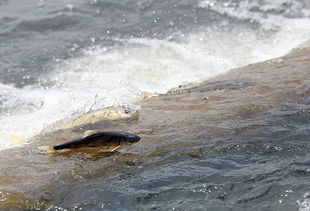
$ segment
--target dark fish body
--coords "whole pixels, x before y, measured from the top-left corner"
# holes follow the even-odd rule
[[[69,149],[74,149],[86,147],[111,146],[112,146],[116,147],[123,143],[132,143],[140,141],[140,137],[134,134],[127,133],[127,132],[110,131],[108,132],[99,132],[83,138],[78,138],[62,144],[54,146],[54,150]]]

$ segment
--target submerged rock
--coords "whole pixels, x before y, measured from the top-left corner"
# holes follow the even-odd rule
[[[130,119],[134,119],[138,118],[138,112],[141,108],[139,106],[131,105],[123,105],[119,106],[114,106],[89,112],[81,116],[69,123],[63,126],[64,129],[78,126],[86,124],[93,124],[100,121],[107,120],[111,120]]]
[[[84,209],[85,203],[90,203],[93,209],[100,209],[104,199],[109,202],[129,192],[133,200],[140,200],[142,187],[148,187],[154,182],[152,188],[163,187],[165,191],[168,183],[164,182],[161,187],[157,180],[167,181],[167,173],[171,176],[172,184],[171,189],[175,189],[175,180],[181,179],[181,184],[191,181],[195,172],[204,179],[203,183],[223,184],[223,188],[231,186],[230,179],[235,179],[239,185],[243,181],[245,187],[241,195],[239,189],[225,189],[225,194],[215,196],[233,203],[241,200],[248,207],[248,195],[257,190],[258,185],[263,186],[267,184],[278,185],[278,180],[291,173],[289,168],[283,168],[281,162],[278,167],[273,165],[277,156],[285,157],[285,165],[296,164],[294,151],[300,154],[308,142],[310,78],[310,50],[302,50],[281,58],[281,63],[263,62],[235,70],[202,83],[198,86],[183,90],[182,95],[174,94],[161,95],[139,103],[142,107],[137,118],[138,109],[134,111],[123,108],[118,109],[112,108],[89,112],[61,129],[33,137],[30,143],[22,147],[0,151],[0,190],[7,193],[0,203],[0,209],[14,207],[12,202],[28,209],[45,209],[59,206],[65,209],[79,208]],[[36,147],[43,145],[56,146],[75,138],[74,143],[78,143],[95,138],[98,131],[86,132],[85,137],[81,138],[86,130],[113,131],[128,131],[141,136],[141,140],[132,145],[127,145],[117,153],[105,152],[99,147],[93,148],[68,150],[67,154],[52,156],[40,152]],[[248,176],[252,177],[253,167],[246,162],[253,158],[255,171],[260,168],[264,171],[271,169],[276,172],[274,180],[249,183]],[[297,193],[307,180],[307,174],[300,174],[293,187]],[[135,186],[139,191],[127,185],[128,177],[135,181]],[[282,193],[276,192],[265,192],[268,198]],[[113,187],[110,183],[120,185],[116,191],[109,192]],[[135,121],[113,121],[117,119],[136,119]],[[237,177],[225,173],[235,170]],[[266,202],[265,198],[257,204],[263,206]],[[180,177],[181,172],[189,175]],[[198,166],[191,165],[194,160]],[[234,166],[236,160],[241,162]],[[261,168],[261,164],[269,168]],[[225,199],[226,191],[229,198]],[[251,184],[251,189],[246,188]],[[68,147],[72,143],[66,143]],[[223,166],[223,162],[229,165]],[[206,173],[209,177],[203,177]],[[164,191],[158,194],[168,193]],[[191,194],[185,194],[188,198]]]

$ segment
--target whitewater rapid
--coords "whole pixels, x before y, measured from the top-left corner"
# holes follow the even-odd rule
[[[176,86],[193,82],[198,82],[227,72],[235,68],[281,56],[309,40],[310,28],[309,10],[303,7],[303,2],[285,0],[274,2],[269,0],[260,3],[249,1],[241,1],[237,3],[230,1],[220,1],[209,0],[198,2],[194,10],[206,10],[224,17],[219,19],[219,24],[211,27],[202,26],[190,31],[176,30],[163,38],[137,37],[132,36],[125,38],[116,36],[111,38],[112,45],[105,46],[97,42],[96,38],[90,37],[92,45],[80,48],[78,44],[74,44],[71,51],[78,49],[81,53],[71,58],[65,59],[54,58],[53,70],[40,75],[37,83],[19,87],[15,84],[5,83],[0,83],[0,149],[16,146],[26,143],[28,139],[42,131],[47,131],[91,110],[122,104],[133,104],[143,99],[143,92],[164,93]],[[59,12],[58,16],[65,18],[64,13],[71,15],[79,11],[73,3],[69,9],[67,4],[64,11]],[[38,7],[45,9],[49,2],[42,1]],[[152,21],[155,26],[164,20],[157,18]],[[228,20],[235,20],[242,22],[232,26]],[[33,75],[24,75],[23,79],[30,80]],[[155,17],[161,11],[154,11],[150,14]],[[53,10],[60,2],[50,5]],[[177,24],[170,20],[169,25],[173,27]],[[89,5],[96,5],[102,2],[94,1]],[[33,22],[29,27],[34,30],[36,26]],[[141,3],[137,4],[143,9],[145,5]],[[108,35],[113,32],[108,30],[104,33]],[[123,17],[124,24],[128,20]],[[30,8],[27,12],[31,15]]]
[[[23,143],[11,137],[12,135],[28,139],[53,123],[60,121],[65,122],[92,109],[99,109],[107,106],[123,104],[131,104],[143,99],[143,92],[164,93],[177,85],[201,81],[224,73],[232,69],[283,55],[308,40],[310,32],[310,21],[306,19],[294,19],[283,24],[278,32],[267,36],[263,36],[255,31],[244,28],[239,28],[232,31],[211,30],[201,31],[190,34],[174,34],[164,40],[144,38],[117,39],[122,45],[110,48],[98,46],[93,46],[84,50],[82,56],[75,58],[58,62],[53,72],[40,78],[44,82],[52,82],[52,86],[48,87],[36,86],[27,86],[20,89],[13,86],[1,84],[0,97],[9,111],[0,117],[0,149],[19,145]],[[2,99],[6,96],[10,98]]]

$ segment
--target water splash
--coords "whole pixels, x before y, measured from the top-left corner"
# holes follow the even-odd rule
[[[231,1],[220,2],[208,0],[200,3],[200,7],[209,9],[238,20],[251,20],[262,25],[262,30],[252,29],[246,26],[238,25],[232,31],[215,28],[202,29],[198,31],[185,34],[172,34],[165,39],[134,38],[126,39],[114,39],[122,45],[111,48],[99,46],[86,48],[82,56],[63,61],[48,75],[42,76],[41,81],[54,85],[46,87],[42,85],[29,86],[19,89],[9,85],[1,85],[2,89],[0,98],[2,114],[0,118],[0,148],[9,147],[15,145],[15,141],[8,137],[12,135],[28,138],[36,134],[53,123],[61,120],[67,121],[92,109],[98,109],[108,106],[117,105],[125,103],[130,104],[143,99],[143,92],[151,92],[164,93],[173,87],[183,84],[204,80],[222,74],[234,68],[284,55],[292,49],[308,40],[310,32],[310,20],[305,18],[309,16],[306,9],[299,10],[301,4],[291,2],[290,13],[276,11],[278,7],[286,7],[288,0],[275,3],[266,0],[264,4],[259,4],[254,2],[235,4]]]

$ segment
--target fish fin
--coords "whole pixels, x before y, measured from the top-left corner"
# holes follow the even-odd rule
[[[118,146],[111,150],[109,151],[111,152],[115,152],[120,146],[119,144]]]
[[[9,135],[9,137],[17,141],[21,141],[19,142],[24,141],[26,140],[26,139],[22,137],[15,135]]]
[[[94,134],[100,132],[97,130],[86,130],[83,135],[83,138],[87,137]]]
[[[36,148],[39,149],[39,150],[47,152],[49,154],[56,152],[55,151],[53,147],[54,146],[40,146]]]
[[[148,99],[151,98],[156,97],[159,95],[157,93],[143,92],[143,95],[144,99]]]

